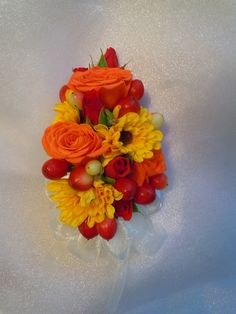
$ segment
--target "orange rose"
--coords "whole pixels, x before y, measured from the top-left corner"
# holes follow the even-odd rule
[[[102,139],[94,131],[88,124],[79,124],[72,122],[67,121],[65,122],[58,122],[50,126],[46,129],[42,139],[42,143],[45,150],[50,157],[57,159],[65,159],[69,162],[75,164],[80,163],[84,160],[88,158],[96,158],[104,153],[104,149],[102,146]]]
[[[126,97],[130,87],[132,77],[132,73],[128,70],[120,68],[98,67],[94,67],[84,72],[77,71],[72,75],[68,84],[67,85],[70,89],[84,93],[92,90],[96,90],[99,94],[100,99],[105,105],[109,109],[113,109],[115,105],[116,105],[120,98]]]

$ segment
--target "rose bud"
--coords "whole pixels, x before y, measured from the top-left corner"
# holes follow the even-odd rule
[[[118,60],[116,52],[114,48],[110,47],[111,48],[107,48],[107,49],[104,56],[106,60],[108,67],[118,67]]]
[[[88,70],[88,68],[84,67],[76,67],[78,68],[74,68],[73,71],[74,72],[84,72]]]
[[[119,201],[115,201],[113,204],[113,205],[115,208],[115,216],[116,218],[121,217],[125,220],[130,220],[132,217],[133,208],[132,203],[131,201],[125,201],[121,200]]]
[[[97,93],[95,90],[91,90],[93,91],[89,91],[84,94],[82,108],[83,106],[83,112],[84,116],[87,116],[93,124],[97,124],[98,123],[99,115],[103,107],[103,106]]]
[[[117,179],[123,177],[127,176],[130,172],[131,171],[129,159],[124,157],[118,156],[111,160],[105,168],[105,172],[106,176]]]

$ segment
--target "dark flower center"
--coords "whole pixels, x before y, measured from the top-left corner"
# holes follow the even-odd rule
[[[124,145],[125,146],[131,143],[132,141],[132,133],[128,131],[122,131],[120,134],[119,142],[120,140]]]

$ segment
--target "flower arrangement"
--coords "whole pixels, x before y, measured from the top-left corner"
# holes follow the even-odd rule
[[[102,53],[97,65],[89,64],[89,68],[79,67],[75,68],[67,84],[60,89],[60,102],[55,107],[56,115],[51,125],[45,129],[42,139],[42,144],[46,152],[51,158],[42,165],[42,173],[49,181],[46,187],[50,195],[50,199],[57,204],[60,214],[60,221],[64,224],[77,229],[85,239],[91,239],[99,236],[106,240],[112,239],[117,234],[117,220],[132,221],[135,212],[139,212],[139,206],[143,207],[154,202],[157,197],[156,190],[164,189],[167,185],[166,166],[161,146],[163,135],[160,129],[163,123],[163,116],[158,113],[151,113],[139,103],[144,93],[144,87],[141,80],[134,79],[131,71],[124,66],[119,66],[116,51],[112,48],[108,48],[105,54]]]

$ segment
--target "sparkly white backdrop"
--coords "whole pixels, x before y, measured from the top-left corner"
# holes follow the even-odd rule
[[[236,313],[236,272],[235,228],[236,188],[236,143],[235,139],[236,101],[236,2],[232,1],[88,1],[7,1],[1,0],[1,15],[0,84],[1,93],[0,114],[1,173],[0,192],[0,312],[6,314],[55,314],[91,314],[108,313],[107,304],[113,284],[117,281],[119,268],[113,259],[103,254],[96,264],[82,262],[68,252],[63,242],[56,240],[48,225],[48,212],[50,205],[43,191],[44,181],[40,174],[41,165],[46,158],[40,145],[41,135],[53,116],[52,107],[57,100],[59,88],[68,80],[72,67],[87,65],[90,56],[98,57],[100,48],[112,46],[117,49],[121,64],[131,60],[129,65],[136,77],[142,79],[146,88],[145,103],[153,110],[162,112],[166,119],[164,147],[167,158],[170,186],[164,194],[164,203],[161,211],[153,216],[153,223],[162,225],[168,233],[168,239],[155,258],[131,255],[124,291],[116,314],[158,313],[162,314],[203,313]]]

